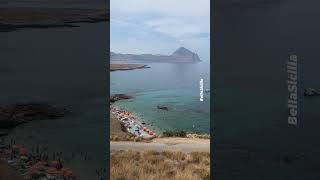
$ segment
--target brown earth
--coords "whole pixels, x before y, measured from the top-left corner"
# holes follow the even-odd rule
[[[0,180],[24,180],[24,178],[20,175],[6,163],[0,161]]]

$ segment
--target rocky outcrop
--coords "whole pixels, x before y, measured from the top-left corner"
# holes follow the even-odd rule
[[[71,114],[72,112],[70,108],[68,107],[59,107],[47,104],[41,103],[21,103],[23,104],[18,104],[4,105],[0,106],[0,128],[7,129],[9,129],[14,127],[20,124],[36,120],[55,119],[61,118]]]
[[[320,89],[307,88],[305,89],[304,90],[304,96],[320,96]]]
[[[43,8],[21,7],[12,7],[8,8],[0,8],[0,32],[8,32],[28,28],[40,28],[63,27],[78,27],[73,23],[92,23],[104,21],[109,21],[109,17],[107,9],[86,9],[64,8]]]
[[[142,64],[110,64],[110,71],[131,70],[137,69],[150,68],[149,66]]]
[[[126,99],[130,99],[133,97],[125,94],[115,94],[111,96],[110,97],[110,103],[111,103],[121,100]]]
[[[159,109],[168,111],[169,109],[169,107],[165,105],[158,105],[157,108]]]

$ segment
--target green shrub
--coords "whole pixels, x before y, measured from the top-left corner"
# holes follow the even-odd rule
[[[188,134],[184,131],[166,131],[162,133],[162,136],[165,137],[186,137],[187,135]]]

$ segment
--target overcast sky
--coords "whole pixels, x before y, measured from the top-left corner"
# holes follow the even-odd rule
[[[199,55],[202,60],[209,60],[210,50],[210,0],[111,0],[111,51],[125,53],[130,53],[139,54],[143,53],[162,54],[170,54],[178,48],[178,47],[183,46],[199,54]]]

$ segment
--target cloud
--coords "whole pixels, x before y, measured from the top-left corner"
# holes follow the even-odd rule
[[[163,53],[168,54],[172,53],[172,48],[176,48],[180,46],[184,46],[204,54],[198,54],[204,57],[209,57],[208,52],[203,49],[208,49],[208,47],[210,36],[210,0],[111,0],[111,49],[117,51],[132,53],[136,52],[145,53]]]
[[[210,12],[210,0],[111,0],[111,13],[115,12],[118,13],[122,13],[145,14],[159,14],[166,15],[171,17],[175,16],[186,17],[207,17]]]
[[[144,21],[145,25],[160,33],[166,34],[166,35],[178,38],[182,38],[187,36],[200,34],[205,33],[210,33],[209,24],[210,23],[202,21],[204,22],[192,23],[198,19],[194,18],[194,21],[190,20],[190,19],[168,18],[153,18],[155,19]]]

